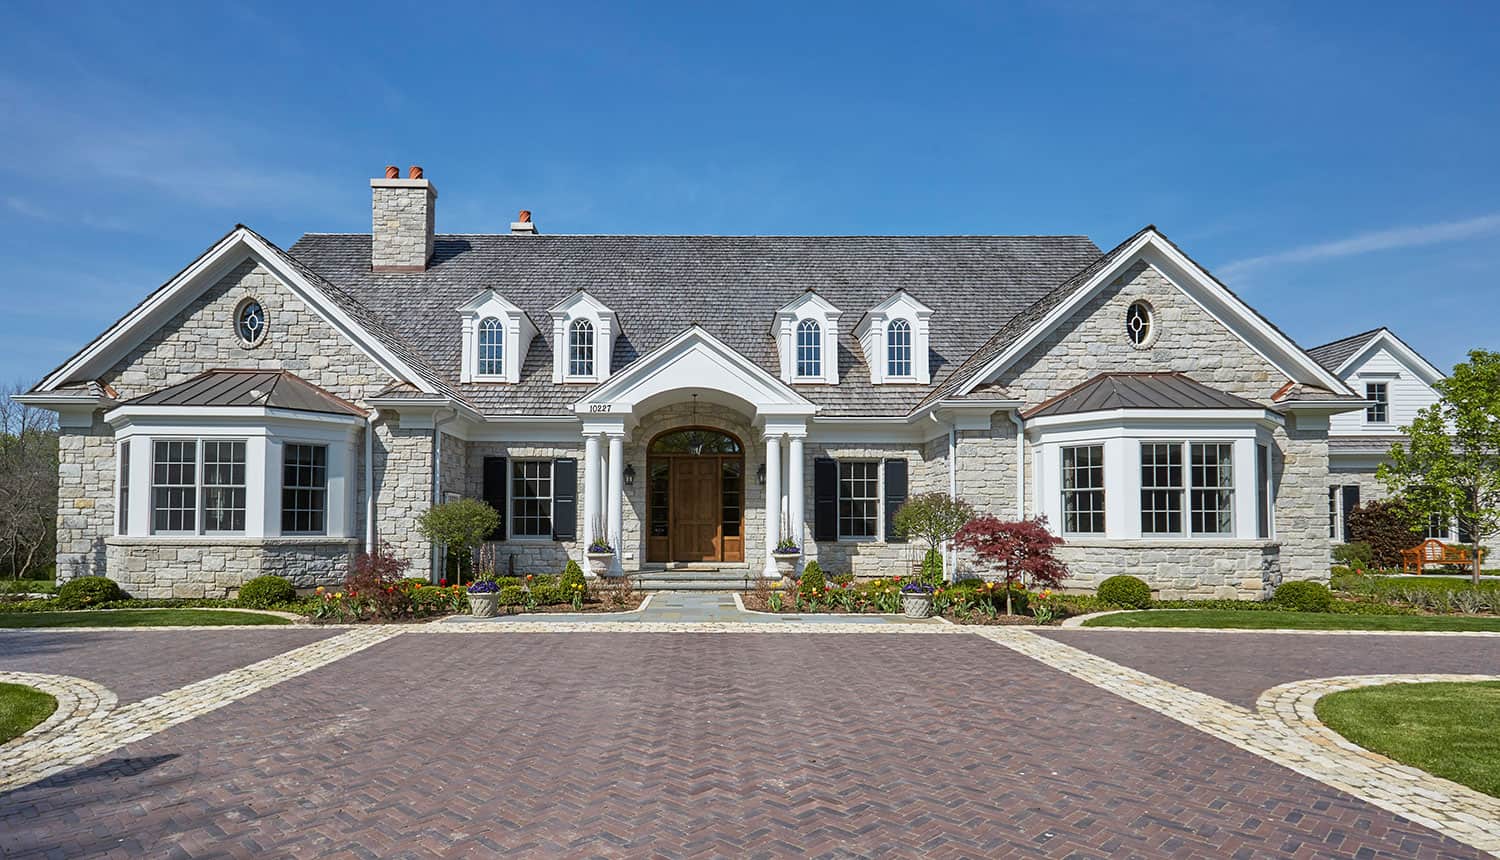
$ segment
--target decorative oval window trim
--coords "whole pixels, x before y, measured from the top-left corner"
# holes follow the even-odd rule
[[[268,329],[268,323],[264,305],[257,297],[249,296],[241,300],[236,306],[232,321],[233,330],[242,347],[247,349],[256,347],[263,343]],[[246,337],[243,324],[246,312],[253,305],[259,312],[259,330],[250,337]]]
[[[1136,300],[1128,306],[1125,316],[1124,323],[1127,340],[1134,349],[1142,350],[1151,348],[1157,340],[1160,332],[1159,323],[1154,307],[1147,300]]]

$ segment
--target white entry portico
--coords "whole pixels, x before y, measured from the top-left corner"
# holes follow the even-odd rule
[[[625,439],[635,432],[640,417],[669,405],[683,403],[725,408],[745,416],[746,423],[760,431],[765,448],[765,523],[763,547],[746,547],[746,558],[763,557],[766,576],[777,575],[772,551],[779,540],[789,537],[800,546],[805,539],[804,448],[808,420],[819,407],[700,327],[694,325],[593,390],[574,405],[585,437],[583,543],[585,549],[600,532],[614,549],[613,571],[621,572],[624,540],[622,515],[625,492]]]

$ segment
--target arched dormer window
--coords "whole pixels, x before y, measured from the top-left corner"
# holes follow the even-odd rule
[[[909,377],[913,376],[912,363],[912,336],[910,323],[903,319],[897,319],[890,322],[887,329],[887,377]]]
[[[477,343],[477,373],[482,376],[501,376],[504,372],[504,331],[501,321],[494,317],[487,317],[479,324]]]
[[[589,320],[580,318],[573,321],[569,327],[568,350],[568,375],[592,377],[595,371],[595,331],[593,323]]]
[[[796,335],[796,377],[822,377],[822,329],[816,320],[808,318],[801,321],[798,325]]]

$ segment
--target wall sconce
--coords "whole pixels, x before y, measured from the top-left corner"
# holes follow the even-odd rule
[[[757,470],[757,480],[760,485],[764,486],[766,483],[766,466],[762,463]]]
[[[625,486],[631,486],[634,484],[636,475],[632,464],[627,464],[624,469],[623,474],[623,478]]]

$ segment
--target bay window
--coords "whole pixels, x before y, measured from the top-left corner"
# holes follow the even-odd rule
[[[153,448],[152,511],[153,533],[196,534],[197,518],[197,440],[157,440]]]
[[[1218,442],[1153,442],[1141,444],[1141,530],[1143,535],[1184,535],[1184,507],[1187,511],[1186,533],[1192,536],[1225,536],[1234,534],[1233,444]]]
[[[1105,530],[1105,492],[1104,449],[1102,445],[1066,446],[1062,450],[1062,493],[1063,529],[1065,534],[1103,534]]]
[[[246,504],[245,440],[158,439],[153,441],[151,465],[151,527],[154,534],[182,535],[236,533],[244,532]],[[121,533],[128,533],[129,517],[130,445],[121,445]]]
[[[282,534],[321,534],[326,532],[327,492],[327,445],[288,444],[283,446],[282,517]]]

